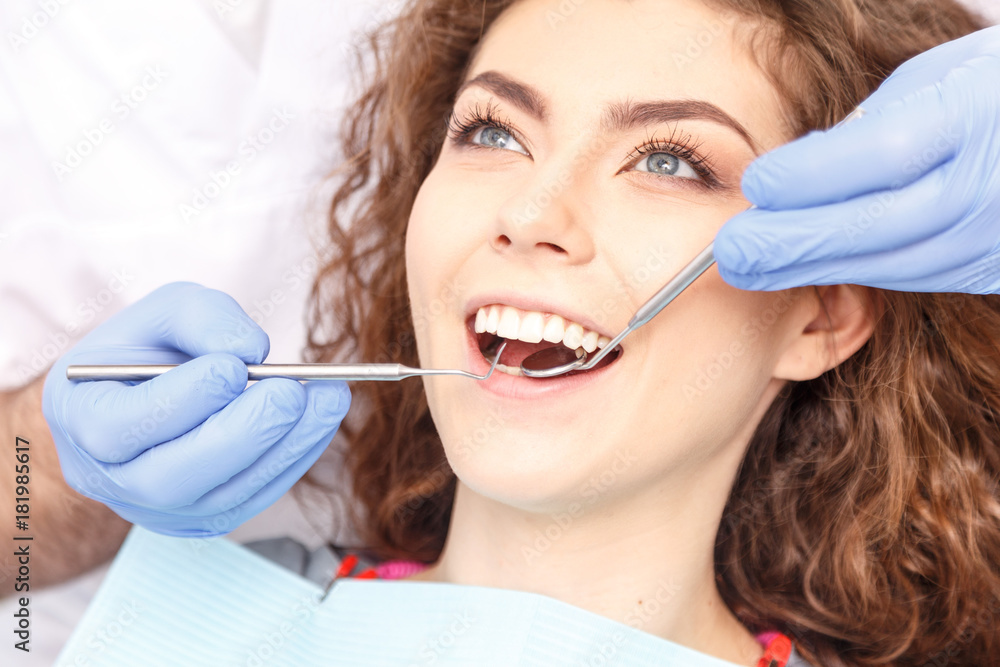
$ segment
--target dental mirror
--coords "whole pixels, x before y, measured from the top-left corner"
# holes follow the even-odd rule
[[[715,263],[714,240],[688,264],[679,271],[670,281],[639,308],[624,330],[592,357],[585,353],[579,358],[568,358],[569,354],[575,356],[579,350],[571,350],[565,346],[558,346],[541,350],[525,358],[520,365],[520,370],[525,376],[533,378],[550,378],[576,370],[585,371],[593,368],[610,353],[618,349],[618,345],[625,336],[648,322],[708,269]]]
[[[587,353],[580,348],[574,350],[562,345],[556,345],[531,354],[523,360],[520,366],[522,373],[529,377],[549,377],[566,373],[578,369],[586,363],[588,357]]]

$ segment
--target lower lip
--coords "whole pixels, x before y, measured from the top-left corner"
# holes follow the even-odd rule
[[[515,376],[496,370],[488,379],[476,381],[478,386],[497,396],[514,401],[528,401],[558,394],[563,395],[583,388],[592,384],[597,380],[606,378],[611,371],[619,365],[620,359],[608,365],[589,371],[562,375],[547,379],[530,378],[523,376]],[[485,375],[489,370],[490,364],[480,351],[475,333],[467,328],[467,355],[470,370],[477,375]]]

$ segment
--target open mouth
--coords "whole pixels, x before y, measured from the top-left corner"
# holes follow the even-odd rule
[[[476,332],[474,326],[474,318],[469,318],[469,330],[476,338],[478,348],[487,362],[491,364],[502,342],[506,341],[507,345],[496,368],[497,371],[516,376],[523,376],[520,367],[523,361],[528,357],[540,351],[555,347],[564,347],[568,350],[574,350],[562,342],[553,342],[544,340],[537,342],[528,342],[515,338],[511,338],[487,331]],[[595,366],[590,371],[597,370],[615,363],[623,354],[622,348],[618,346]],[[551,378],[566,377],[588,371],[571,371]],[[580,357],[586,352],[583,346],[575,348],[576,356]],[[594,349],[590,354],[597,354],[598,350]],[[540,380],[546,378],[530,378]]]

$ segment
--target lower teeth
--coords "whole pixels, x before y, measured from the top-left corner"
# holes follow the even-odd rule
[[[519,367],[512,368],[502,364],[497,364],[494,370],[501,372],[514,376],[522,376],[523,374]]]
[[[481,349],[484,359],[491,365],[495,356],[496,350],[499,348],[503,340],[500,336],[494,336],[493,340],[487,345],[486,349]],[[513,376],[518,377],[525,376],[519,365],[512,367],[497,362],[495,370]],[[585,350],[581,346],[575,350],[577,358],[581,357],[585,354]],[[613,360],[618,355],[612,352],[611,357],[608,361]],[[607,361],[603,361],[598,367],[606,365]],[[603,348],[598,348],[596,352]]]
[[[520,366],[512,367],[503,364],[497,363],[495,369],[495,370],[516,377],[525,375],[521,370]],[[584,351],[583,348],[578,348],[576,351],[578,358],[583,356]],[[492,359],[484,355],[485,360],[491,364],[492,364]]]

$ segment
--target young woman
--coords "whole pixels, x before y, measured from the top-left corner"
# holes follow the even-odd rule
[[[527,353],[556,344],[593,350],[621,331],[638,306],[709,242],[727,218],[749,206],[740,189],[742,172],[757,156],[806,132],[833,126],[908,57],[981,27],[978,20],[951,2],[906,0],[630,0],[417,1],[371,38],[370,80],[346,124],[347,178],[333,200],[330,230],[335,250],[314,286],[312,360],[361,359],[484,372],[498,338],[511,339],[500,362],[508,368],[482,383],[453,377],[354,385],[355,407],[343,429],[354,493],[365,509],[356,519],[365,547],[382,559],[413,559],[430,565],[412,578],[538,592],[735,664],[758,665],[769,632],[782,632],[813,665],[988,664],[1000,643],[1000,434],[995,415],[1000,406],[1000,307],[993,297],[893,293],[844,285],[766,293],[736,291],[711,270],[649,324],[625,340],[614,362],[592,372],[545,381],[516,376],[516,368]],[[874,233],[878,212],[860,211],[857,223],[829,233]]]

